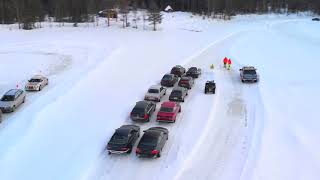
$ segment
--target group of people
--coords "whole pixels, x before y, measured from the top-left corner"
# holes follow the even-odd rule
[[[228,69],[229,71],[231,68],[231,66],[232,62],[230,58],[225,57],[223,60],[224,68]]]

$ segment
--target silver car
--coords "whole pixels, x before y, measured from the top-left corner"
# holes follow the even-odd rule
[[[148,90],[148,91],[145,95],[145,100],[154,101],[160,102],[162,97],[166,94],[166,88],[162,87],[164,86],[157,85],[153,85],[155,86],[151,86]]]
[[[25,90],[28,91],[40,91],[49,83],[48,78],[41,75],[35,75],[37,76],[33,76],[28,82],[25,87]]]
[[[5,113],[6,112],[14,112],[21,104],[25,102],[26,94],[23,90],[19,89],[11,89],[3,95],[0,101],[0,107],[1,111]]]

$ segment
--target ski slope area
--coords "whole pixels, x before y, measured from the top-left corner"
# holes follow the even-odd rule
[[[318,71],[320,40],[316,30],[320,28],[320,23],[311,22],[309,17],[268,15],[258,16],[240,16],[228,22],[207,20],[184,13],[164,14],[164,21],[158,32],[119,28],[120,24],[107,28],[103,25],[96,27],[83,26],[78,28],[66,27],[48,27],[26,32],[0,27],[0,71],[0,92],[4,93],[8,88],[22,87],[28,78],[34,74],[43,74],[49,77],[51,84],[39,93],[28,93],[27,102],[13,114],[6,114],[0,128],[0,179],[20,180],[25,179],[67,180],[148,179],[260,179],[264,180],[297,179],[318,179],[320,166],[319,146],[316,140],[319,128],[317,107],[320,75]],[[195,66],[202,68],[203,74],[196,82],[182,106],[182,112],[175,124],[156,123],[154,115],[149,123],[139,124],[142,130],[155,126],[163,126],[169,129],[169,138],[160,159],[138,159],[134,153],[122,156],[116,155],[109,156],[104,151],[105,146],[115,129],[124,124],[132,124],[128,116],[136,101],[142,100],[149,86],[159,83],[162,76],[175,64],[180,64],[186,67]],[[257,84],[240,84],[238,69],[244,65],[255,65],[258,69],[262,80]],[[217,83],[217,93],[213,95],[204,95],[203,90],[205,82],[214,79]],[[224,56],[231,57],[234,63],[231,71],[226,70],[220,65]],[[211,64],[215,65],[214,71],[209,68]]]

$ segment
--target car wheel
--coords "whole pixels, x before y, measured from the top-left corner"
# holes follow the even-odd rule
[[[42,86],[40,84],[38,91],[41,91],[42,90]]]
[[[12,108],[12,112],[14,112],[16,110],[16,106],[13,106]]]
[[[108,150],[108,154],[111,155],[111,152],[109,151]]]
[[[184,102],[184,99],[181,101]]]
[[[161,156],[160,151],[157,155],[157,158],[160,158]]]
[[[22,103],[25,103],[25,98],[24,96]]]
[[[179,112],[179,114],[182,110],[180,106]]]
[[[243,80],[242,80],[241,79],[242,83],[246,82]]]
[[[127,150],[127,154],[130,154],[132,151],[132,146],[130,146],[128,152]]]

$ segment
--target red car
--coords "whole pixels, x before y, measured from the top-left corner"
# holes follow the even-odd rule
[[[178,114],[179,113],[181,112],[181,105],[179,103],[175,102],[167,101],[168,102],[163,102],[161,105],[161,107],[157,115],[157,121],[160,122],[175,122]]]

